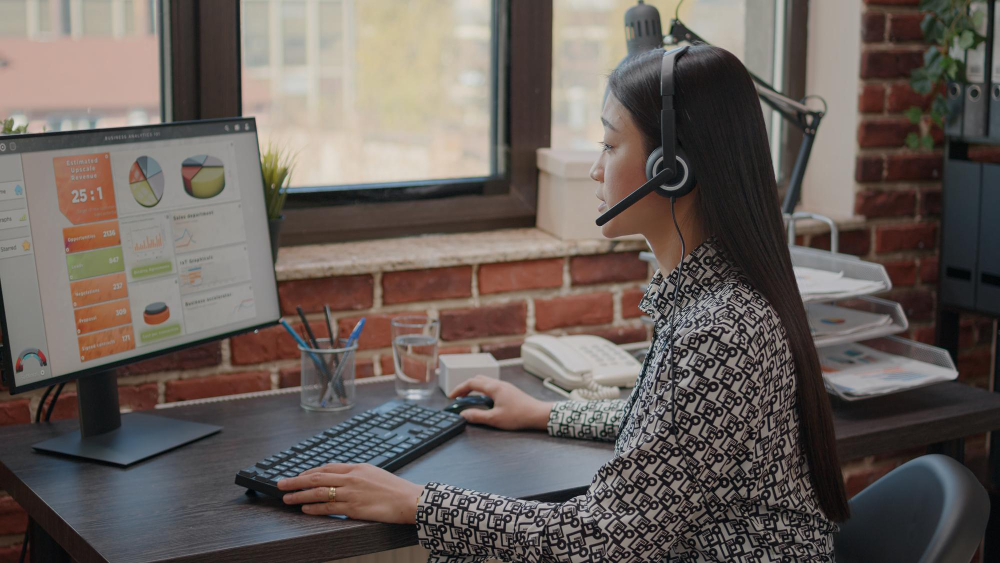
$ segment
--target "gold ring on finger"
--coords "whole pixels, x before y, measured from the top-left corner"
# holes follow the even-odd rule
[[[328,502],[335,502],[336,494],[336,487],[329,487],[328,490]]]

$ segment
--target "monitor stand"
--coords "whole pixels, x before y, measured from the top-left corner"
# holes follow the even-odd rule
[[[80,378],[77,382],[80,430],[69,433],[34,445],[34,450],[86,459],[124,467],[186,444],[220,431],[222,427],[138,413],[120,414],[117,380],[114,370]]]

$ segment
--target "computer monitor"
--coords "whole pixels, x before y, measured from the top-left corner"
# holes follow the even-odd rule
[[[93,458],[125,465],[219,429],[137,413],[119,417],[114,368],[276,323],[280,316],[266,211],[255,122],[251,117],[147,126],[0,137],[0,295],[4,372],[11,394],[76,379],[82,432],[34,446],[40,450]]]

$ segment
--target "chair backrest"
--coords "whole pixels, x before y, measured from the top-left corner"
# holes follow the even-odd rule
[[[841,525],[841,532],[835,536],[835,553],[837,563],[868,562],[893,563],[969,563],[983,537],[990,510],[988,494],[972,473],[965,466],[943,455],[926,455],[906,463],[887,474],[850,500],[851,519]]]

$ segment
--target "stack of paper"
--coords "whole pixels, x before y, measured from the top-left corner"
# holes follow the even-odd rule
[[[885,282],[861,280],[845,277],[842,272],[833,272],[803,267],[793,267],[799,289],[804,302],[836,300],[875,293],[886,289]]]
[[[905,357],[889,354],[858,344],[847,344],[817,350],[826,387],[834,394],[846,400],[853,400],[906,390],[943,381],[953,380],[957,378],[958,373],[954,370]]]
[[[883,314],[878,314],[825,304],[811,303],[806,306],[806,312],[811,333],[814,338],[837,336],[844,336],[872,331],[874,329],[887,326],[892,324],[891,316]]]

